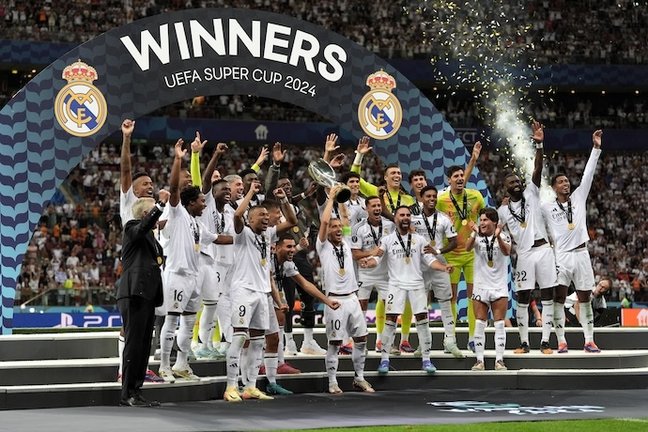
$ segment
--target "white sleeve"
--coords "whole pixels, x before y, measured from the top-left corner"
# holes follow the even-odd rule
[[[577,192],[585,201],[589,194],[593,180],[594,175],[596,170],[596,166],[601,153],[601,149],[592,148],[592,150],[584,170],[581,182],[576,191],[574,191],[575,195]]]

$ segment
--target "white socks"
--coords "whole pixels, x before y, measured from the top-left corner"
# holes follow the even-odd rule
[[[352,359],[356,378],[359,382],[364,380],[364,372],[366,353],[365,355],[366,341],[363,342],[354,342],[352,352]],[[328,351],[327,356],[328,358]]]
[[[486,321],[476,319],[475,324],[475,331],[474,336],[475,352],[477,361],[484,362],[485,335]]]
[[[551,332],[553,326],[554,314],[554,305],[553,300],[541,300],[542,308],[542,342],[548,342]]]
[[[175,337],[175,333],[180,319],[179,315],[167,315],[162,327],[160,340],[161,350],[160,368],[170,368],[170,354],[172,350]]]
[[[239,366],[241,355],[241,351],[247,339],[247,334],[244,332],[238,332],[233,334],[230,346],[227,352],[226,360],[227,362],[227,387],[236,386],[239,372]]]
[[[259,373],[260,366],[263,361],[263,350],[265,338],[263,335],[260,336],[251,337],[248,351],[247,380],[247,387],[256,387],[256,383]],[[274,360],[276,363],[276,356]]]
[[[339,346],[335,345],[329,343],[327,347],[326,360],[326,364],[327,374],[329,381],[329,385],[337,384],[337,380],[336,375],[338,367],[339,361],[338,356]]]
[[[501,360],[503,361],[503,357],[506,345],[506,337],[505,324],[504,320],[494,321],[495,333],[496,361]]]
[[[456,344],[455,329],[455,324],[451,306],[451,300],[447,300],[445,301],[440,301],[439,304],[441,311],[441,316],[444,329],[444,343],[451,344],[449,345]]]
[[[389,360],[390,352],[392,344],[393,344],[396,327],[396,323],[389,320],[386,320],[384,329],[381,338],[383,345],[383,350],[381,354],[381,360]]]
[[[268,382],[273,384],[276,383],[277,372],[278,364],[278,360],[277,353],[271,353],[265,352],[263,360],[265,368],[265,374]]]
[[[217,301],[209,301],[203,300],[203,308],[199,323],[199,338],[204,347],[209,349],[213,349],[213,334],[215,326],[215,320],[217,309]]]
[[[518,328],[520,339],[521,344],[524,343],[529,344],[528,328],[529,318],[528,308],[529,304],[517,303],[516,316]]]
[[[308,344],[314,340],[313,335],[313,329],[311,328],[304,328],[304,338],[303,345],[304,345]]]
[[[565,332],[565,314],[564,303],[554,302],[554,324],[555,332],[557,337],[558,343],[566,343]]]
[[[590,301],[586,302],[579,302],[579,320],[581,324],[584,334],[585,344],[593,342],[594,330],[593,311],[592,306]]]
[[[432,337],[429,328],[429,319],[424,319],[416,322],[416,327],[419,340],[419,344],[421,348],[422,358],[424,360],[429,360],[432,341]]]

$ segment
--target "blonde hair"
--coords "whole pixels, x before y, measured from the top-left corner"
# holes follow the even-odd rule
[[[134,219],[141,219],[146,212],[150,211],[155,204],[155,200],[150,197],[144,197],[140,198],[133,204],[132,211]]]

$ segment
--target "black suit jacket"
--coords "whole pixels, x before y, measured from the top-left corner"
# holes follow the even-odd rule
[[[129,221],[124,228],[122,247],[122,264],[123,272],[120,282],[117,287],[117,299],[135,296],[139,296],[155,303],[155,307],[163,304],[163,297],[161,271],[161,261],[163,257],[162,246],[157,242],[152,230],[163,212],[155,205],[152,210],[142,219]]]

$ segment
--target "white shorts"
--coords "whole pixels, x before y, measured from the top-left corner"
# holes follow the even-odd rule
[[[499,299],[504,298],[509,299],[508,287],[506,286],[495,288],[487,288],[474,285],[473,288],[472,300],[478,301],[489,305],[493,302]]]
[[[268,295],[268,309],[269,313],[268,328],[265,332],[266,335],[274,334],[279,332],[279,325],[275,308],[275,303],[271,295]]]
[[[428,297],[425,288],[407,289],[391,286],[386,301],[386,306],[385,310],[387,315],[400,315],[404,312],[406,301],[409,300],[413,314],[428,313]]]
[[[230,293],[231,299],[231,323],[234,328],[247,328],[261,330],[267,330],[269,327],[269,311],[268,307],[271,302],[270,294],[265,292],[261,292],[239,287],[235,289]]]
[[[537,282],[540,289],[548,288],[552,288],[558,285],[556,262],[553,250],[548,243],[534,248],[526,252],[518,253],[517,263],[513,275],[514,284],[516,291],[533,290]]]
[[[218,282],[219,288],[221,294],[226,293],[231,285],[231,280],[233,273],[233,265],[220,262],[216,262],[216,267],[219,278]]]
[[[164,271],[163,276],[164,302],[165,309],[167,313],[199,312],[201,304],[201,298],[197,289],[197,275]]]
[[[351,337],[362,337],[367,335],[366,317],[361,308],[358,298],[356,294],[350,294],[346,296],[334,296],[332,298],[340,303],[340,307],[335,310],[325,306],[324,314],[324,318],[326,325],[326,332],[328,341],[342,341],[347,335]]]
[[[217,268],[214,260],[210,257],[202,253],[201,252],[199,260],[199,272],[197,282],[198,290],[203,299],[207,301],[217,302],[221,294],[221,276]]]
[[[559,285],[568,286],[573,282],[576,290],[587,291],[593,290],[596,285],[590,257],[587,247],[566,252],[556,253],[556,261],[558,269],[558,281]]]
[[[362,281],[358,283],[359,288],[357,295],[360,300],[367,300],[370,298],[371,294],[374,289],[378,292],[378,298],[383,300],[387,298],[389,287],[388,283],[385,279],[385,281],[374,282],[370,281]]]
[[[450,279],[450,274],[442,271],[433,270],[423,272],[424,282],[426,291],[432,291],[437,300],[442,301],[450,300],[452,297],[452,289]]]

